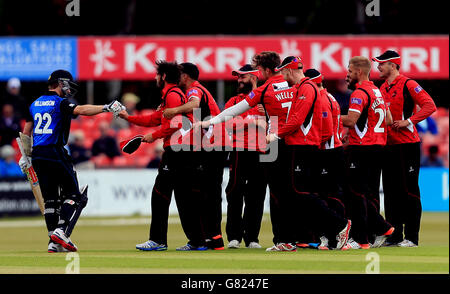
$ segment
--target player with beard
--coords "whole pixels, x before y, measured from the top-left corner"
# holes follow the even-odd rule
[[[298,246],[302,247],[311,242],[314,235],[325,236],[329,240],[336,237],[337,243],[335,248],[340,249],[346,244],[351,225],[351,221],[336,214],[318,195],[319,186],[317,168],[319,147],[322,140],[322,110],[324,97],[320,96],[319,91],[315,83],[311,82],[309,78],[304,75],[302,60],[298,57],[288,55],[277,69],[281,72],[285,80],[298,91],[292,101],[286,123],[276,133],[267,135],[268,142],[284,138],[289,148],[290,159],[284,167],[287,173],[289,193],[293,196],[289,214],[295,215],[297,222],[291,229],[291,237],[296,238]]]
[[[387,139],[387,125],[392,124],[392,117],[388,108],[385,104],[381,91],[369,79],[371,68],[371,61],[365,57],[357,56],[350,59],[346,79],[349,89],[354,90],[350,97],[350,103],[348,114],[342,116],[343,125],[349,128],[346,168],[346,174],[349,192],[346,196],[346,205],[347,211],[353,223],[353,227],[349,241],[345,249],[370,249],[369,240],[370,235],[377,236],[372,247],[379,247],[393,231],[393,227],[380,215],[379,208],[375,195],[378,191],[373,191],[372,181],[381,181],[377,173],[378,167],[383,159],[382,149]]]
[[[244,100],[229,108],[210,120],[195,124],[193,128],[200,127],[206,128],[212,125],[221,123],[250,109],[260,103],[264,105],[267,117],[271,119],[270,133],[267,137],[268,142],[273,142],[280,130],[284,129],[290,116],[289,111],[293,106],[293,98],[300,104],[305,96],[296,97],[298,95],[296,83],[289,84],[279,70],[289,65],[294,66],[296,70],[300,70],[299,65],[299,58],[291,57],[280,65],[280,56],[275,52],[265,51],[254,56],[252,60],[254,65],[259,71],[265,83],[248,94]],[[298,222],[296,218],[299,214],[296,197],[292,191],[292,174],[289,170],[292,164],[292,151],[286,144],[283,137],[270,146],[278,146],[277,158],[268,165],[268,176],[271,199],[270,205],[272,226],[275,245],[265,251],[284,251],[291,252],[296,251],[295,238]],[[303,207],[313,208],[314,220],[310,221],[314,223],[326,224],[325,231],[336,233],[339,240],[337,247],[340,248],[346,244],[351,225],[350,221],[332,217],[329,213],[315,213],[321,204],[316,203],[317,198],[311,197],[302,198],[309,203],[302,203]],[[300,124],[293,127],[294,131],[300,129]],[[303,72],[295,73],[303,76]]]
[[[340,138],[342,133],[343,127],[341,119],[340,106],[336,99],[324,88],[323,75],[315,69],[309,69],[305,71],[305,76],[309,77],[310,81],[316,84],[323,100],[322,117],[322,142],[321,142],[318,161],[320,162],[319,167],[319,196],[327,202],[328,206],[334,210],[340,217],[345,217],[344,195],[343,188],[345,182],[343,144]],[[329,240],[322,235],[319,249],[329,249],[329,247],[334,247],[334,240]]]
[[[230,158],[229,181],[226,189],[227,199],[227,213],[226,232],[229,243],[227,248],[239,248],[243,238],[247,248],[260,248],[258,237],[262,220],[267,183],[265,179],[265,165],[259,161],[259,155],[265,148],[265,134],[266,124],[264,114],[257,106],[226,123],[226,129],[232,138],[233,150],[230,154]],[[232,76],[237,76],[238,87],[237,91],[238,95],[229,99],[225,106],[226,109],[242,101],[253,90],[257,87],[258,74],[258,70],[254,69],[250,64],[246,64],[238,70],[232,72]],[[244,202],[245,202],[244,212],[242,213]]]
[[[429,117],[436,109],[436,105],[428,93],[415,81],[399,73],[401,61],[400,55],[396,51],[388,50],[379,56],[372,59],[378,63],[381,78],[386,80],[380,89],[386,102],[391,110],[394,122],[387,130],[387,144],[385,148],[385,163],[383,167],[383,179],[384,203],[386,218],[395,228],[394,234],[387,240],[387,244],[405,247],[417,247],[419,240],[420,221],[422,212],[418,179],[420,166],[420,139],[415,124]],[[419,105],[420,110],[416,111]]]
[[[206,250],[205,237],[201,229],[201,222],[199,210],[200,203],[198,197],[193,196],[191,187],[198,171],[193,167],[197,159],[193,152],[178,148],[174,148],[182,144],[182,136],[178,136],[178,140],[173,139],[180,130],[183,122],[181,114],[170,120],[162,116],[164,109],[176,107],[182,105],[187,101],[183,92],[177,85],[180,79],[181,74],[179,65],[175,62],[156,61],[156,82],[162,93],[162,101],[157,111],[151,114],[130,116],[124,110],[118,115],[132,124],[148,127],[162,126],[161,128],[144,136],[143,142],[151,143],[160,138],[163,139],[164,152],[158,170],[158,174],[153,187],[151,200],[152,218],[149,240],[141,244],[136,245],[136,249],[147,251],[160,251],[167,250],[167,236],[169,208],[173,191],[184,233],[189,240],[188,244],[176,249],[182,251]],[[193,116],[189,116],[190,122]]]
[[[224,150],[226,146],[232,147],[223,124],[202,131],[199,136],[192,136],[193,132],[191,134],[191,143],[198,154],[198,168],[202,175],[197,179],[196,190],[199,190],[202,197],[203,228],[206,236],[206,243],[209,248],[215,250],[224,250],[224,244],[221,231],[222,209],[222,191],[223,173],[227,153]],[[194,120],[197,121],[217,115],[220,111],[215,100],[212,95],[198,80],[200,74],[198,68],[195,64],[187,62],[181,64],[181,76],[179,86],[185,90],[187,102],[183,105],[176,107],[165,109],[163,113],[164,117],[169,119],[176,115],[187,113],[193,113]],[[199,113],[193,109],[200,109]],[[202,142],[196,142],[199,138]]]

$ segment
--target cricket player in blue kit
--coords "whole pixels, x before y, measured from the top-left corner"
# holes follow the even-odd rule
[[[71,74],[63,69],[52,72],[48,80],[48,89],[46,93],[34,101],[29,108],[30,115],[27,119],[23,133],[33,137],[32,155],[30,161],[36,172],[45,204],[44,216],[50,239],[48,246],[48,252],[77,251],[77,246],[69,239],[82,210],[87,205],[87,185],[80,190],[76,174],[70,156],[64,147],[67,143],[70,129],[71,119],[79,115],[92,116],[104,112],[112,112],[116,115],[125,108],[117,100],[105,105],[77,105],[66,99],[75,96],[77,86],[74,82]],[[27,160],[22,157],[19,164],[24,172],[27,167]]]

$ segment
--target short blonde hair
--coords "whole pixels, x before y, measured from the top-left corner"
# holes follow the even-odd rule
[[[368,58],[361,56],[355,56],[350,59],[349,64],[353,64],[354,67],[361,69],[364,73],[368,75],[370,73],[371,69],[371,62]]]

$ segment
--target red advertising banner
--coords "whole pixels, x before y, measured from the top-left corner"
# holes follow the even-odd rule
[[[303,36],[290,36],[182,36],[160,37],[156,36],[134,37],[78,37],[78,67],[79,79],[86,80],[90,79],[99,80],[116,79],[139,80],[146,80],[155,78],[155,68],[154,64],[156,60],[176,60],[180,62],[193,62],[200,68],[200,80],[232,79],[231,71],[249,62],[254,54],[263,51],[277,51],[283,58],[290,55],[300,56],[304,62],[305,68],[315,68],[322,72],[327,79],[344,79],[350,57],[360,55],[368,57],[378,56],[387,49],[394,49],[402,55],[401,72],[410,77],[418,79],[447,79],[449,75],[449,37],[444,35],[431,36]],[[375,62],[371,78],[377,79],[378,75]]]

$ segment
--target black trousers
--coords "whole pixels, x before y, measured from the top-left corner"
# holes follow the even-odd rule
[[[289,173],[286,167],[289,161],[290,156],[288,147],[284,142],[284,140],[279,140],[271,144],[277,144],[276,147],[272,146],[269,154],[277,156],[273,160],[261,163],[266,165],[267,175],[267,179],[269,187],[270,197],[270,217],[272,226],[273,238],[273,244],[289,242],[289,231],[292,229],[290,224],[291,220],[286,219],[289,217],[286,213],[293,204],[293,198],[289,188]]]
[[[170,147],[165,149],[158,170],[158,174],[156,178],[152,193],[151,206],[152,204],[152,217],[150,229],[150,239],[161,244],[167,244],[168,218],[172,192],[174,192],[175,199],[182,227],[188,239],[188,243],[194,246],[201,246],[205,244],[205,237],[203,221],[200,214],[202,201],[202,196],[198,187],[202,175],[200,162],[201,160],[200,153],[189,151],[181,151],[175,152]]]
[[[201,151],[201,163],[202,167],[201,171],[202,175],[198,188],[201,192],[202,198],[202,216],[204,220],[203,224],[205,232],[206,239],[212,239],[212,238],[222,234],[221,224],[222,218],[222,186],[225,163],[228,153],[224,151]]]
[[[393,243],[402,242],[404,233],[404,238],[418,244],[419,240],[419,233],[422,210],[419,185],[420,153],[420,143],[409,143],[407,144],[387,145],[384,149],[383,179],[384,201],[386,220],[390,222],[395,229],[394,233],[388,241]]]
[[[349,217],[352,221],[352,229],[350,234],[355,241],[361,244],[367,244],[374,235],[380,235],[386,232],[391,226],[383,217],[379,212],[378,189],[376,183],[380,181],[379,174],[380,166],[383,159],[382,146],[375,145],[367,146],[361,146],[351,145],[346,147],[346,173],[347,181],[345,203]]]
[[[259,242],[258,238],[260,230],[264,207],[264,201],[266,193],[267,183],[264,164],[260,163],[260,153],[256,151],[250,151],[231,151],[230,156],[229,181],[226,189],[227,199],[227,214],[226,231],[228,241],[237,240],[241,242],[243,238],[247,247],[250,242]]]
[[[329,239],[333,239],[347,224],[347,219],[339,215],[332,209],[328,205],[326,201],[319,196],[320,186],[324,184],[320,182],[319,174],[322,170],[320,164],[318,147],[314,146],[293,145],[290,150],[291,156],[289,165],[288,163],[290,185],[293,202],[290,206],[287,212],[295,217],[295,226],[289,232],[287,239],[302,243],[307,243],[317,241],[317,238],[324,235]]]
[[[44,215],[48,232],[51,232],[60,226],[64,231],[67,226],[70,218],[81,199],[81,195],[79,189],[79,185],[76,173],[73,167],[71,158],[63,147],[51,145],[51,146],[34,147],[32,154],[32,163],[39,181],[40,187],[44,201],[45,209]],[[75,205],[62,203],[67,199],[72,200]]]
[[[343,147],[333,148],[334,149],[318,150],[318,172],[317,170],[318,178],[318,192],[320,197],[325,200],[328,206],[332,209],[340,216],[344,218],[346,215],[344,201],[344,188],[346,180],[345,173],[345,163]]]

